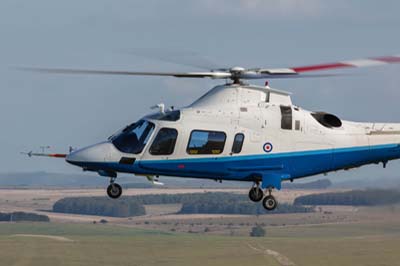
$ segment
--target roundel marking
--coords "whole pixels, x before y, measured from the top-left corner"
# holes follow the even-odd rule
[[[270,143],[268,142],[263,145],[263,150],[267,153],[271,152],[273,149],[273,145]]]

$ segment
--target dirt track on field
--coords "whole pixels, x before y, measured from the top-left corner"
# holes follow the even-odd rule
[[[247,244],[249,248],[258,252],[265,255],[272,256],[280,265],[285,266],[295,266],[295,263],[293,262],[287,257],[276,251],[269,249],[264,248],[266,247],[261,247],[257,248],[249,244]]]
[[[66,242],[73,242],[74,240],[65,237],[59,236],[47,235],[43,235],[25,234],[14,234],[16,235],[11,235],[11,237],[19,237],[36,238],[42,238],[49,239],[57,241]]]

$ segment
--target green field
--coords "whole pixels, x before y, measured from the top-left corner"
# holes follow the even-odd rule
[[[1,223],[0,228],[0,265],[38,265],[42,266],[83,265],[220,265],[234,266],[239,265],[308,265],[400,265],[400,225],[394,224],[361,224],[305,226],[289,227],[266,227],[268,237],[261,238],[218,236],[199,234],[166,233],[121,227],[109,225],[89,224],[21,223],[13,224]],[[48,236],[59,236],[54,239]],[[21,235],[27,234],[35,236]]]

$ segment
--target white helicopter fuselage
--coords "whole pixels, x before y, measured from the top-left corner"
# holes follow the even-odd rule
[[[289,93],[269,88],[242,84],[243,80],[266,79],[286,79],[328,77],[338,75],[314,73],[320,71],[377,66],[400,63],[400,55],[393,55],[286,68],[246,68],[238,67],[213,69],[201,72],[170,72],[45,68],[22,68],[22,70],[60,74],[147,76],[159,76],[181,78],[206,78],[231,80],[232,84],[217,86],[190,105],[182,109],[165,111],[164,104],[158,105],[161,112],[147,116],[110,137],[107,141],[65,154],[54,154],[27,152],[27,156],[42,156],[64,158],[70,163],[110,178],[107,194],[112,198],[119,198],[122,193],[122,187],[114,182],[118,172],[147,176],[155,185],[158,181],[154,178],[164,175],[169,176],[203,178],[222,180],[251,181],[255,183],[249,192],[249,199],[255,202],[261,201],[265,209],[274,210],[278,204],[272,194],[273,188],[280,189],[282,181],[295,179],[338,170],[355,168],[363,165],[382,162],[384,167],[389,160],[400,158],[400,124],[362,123],[342,121],[336,115],[320,112],[310,112],[293,105]],[[263,189],[267,189],[269,195],[264,195]]]
[[[385,166],[388,160],[400,158],[400,124],[362,123],[343,121],[331,114],[308,111],[293,105],[289,93],[269,88],[249,85],[230,84],[216,87],[187,107],[174,111],[146,116],[140,121],[142,140],[138,136],[135,143],[141,143],[140,149],[129,149],[129,137],[122,138],[120,134],[127,134],[130,128],[112,137],[108,141],[75,151],[68,155],[66,159],[69,163],[79,166],[86,170],[96,171],[103,175],[114,177],[117,172],[133,173],[138,175],[157,176],[162,175],[182,177],[208,178],[218,180],[231,180],[260,182],[263,188],[273,187],[279,189],[283,181],[344,169],[348,169],[367,164],[382,162]]]

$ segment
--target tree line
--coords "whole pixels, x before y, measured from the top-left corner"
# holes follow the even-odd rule
[[[138,216],[146,214],[144,205],[165,204],[182,204],[181,210],[177,213],[184,214],[204,213],[219,214],[263,214],[267,213],[260,204],[255,204],[248,199],[247,195],[221,192],[209,192],[205,193],[169,194],[128,196],[124,196],[117,200],[110,199],[105,197],[83,197],[65,198],[58,201],[53,205],[53,211],[55,212],[103,216],[122,217]],[[274,213],[311,212],[315,210],[311,207],[306,207],[298,205],[280,204]]]
[[[64,198],[57,201],[53,206],[53,212],[90,215],[106,216],[117,217],[125,217],[145,215],[145,210],[144,205],[132,199],[125,197],[119,200],[115,200],[104,197],[75,197],[73,198]]]
[[[302,196],[295,198],[294,204],[303,205],[341,205],[364,206],[368,206],[381,205],[392,204],[400,202],[400,191],[395,190],[377,189],[369,189],[365,190],[355,190],[343,192],[335,192],[316,194]]]
[[[193,197],[184,202],[180,211],[178,212],[181,214],[193,214],[197,213],[206,214],[236,214],[257,215],[275,213],[295,213],[314,212],[314,207],[306,207],[299,205],[295,205],[283,203],[279,204],[276,210],[272,211],[267,211],[259,204],[250,201],[246,195],[238,194],[228,194],[221,197],[221,195],[217,193],[205,193],[203,197]]]
[[[3,222],[21,222],[25,221],[38,222],[48,222],[50,221],[49,216],[32,213],[21,212],[3,213],[0,212],[0,221]]]

